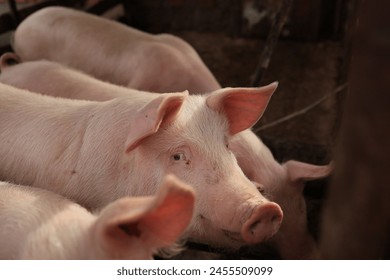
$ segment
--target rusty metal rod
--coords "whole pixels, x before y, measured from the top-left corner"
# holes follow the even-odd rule
[[[270,31],[267,38],[261,54],[259,60],[259,62],[256,68],[253,80],[251,86],[256,87],[260,86],[265,73],[269,66],[273,52],[280,35],[281,31],[286,23],[290,13],[291,8],[293,4],[293,0],[283,0],[281,4],[274,20]]]

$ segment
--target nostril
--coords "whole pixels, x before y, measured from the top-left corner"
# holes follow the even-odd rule
[[[283,213],[281,209],[278,204],[272,202],[265,204],[258,207],[253,211],[251,216],[244,224],[241,232],[244,240],[249,243],[258,243],[263,241],[273,236],[278,230],[281,224],[283,217]]]
[[[250,226],[250,233],[251,235],[255,235],[256,231],[256,229],[261,222],[262,221],[258,221],[254,223]]]
[[[281,223],[282,219],[282,214],[278,214],[280,213],[273,215],[271,219],[271,223],[275,224],[276,223]]]

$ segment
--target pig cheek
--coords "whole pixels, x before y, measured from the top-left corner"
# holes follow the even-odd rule
[[[196,199],[194,209],[194,221],[193,226],[201,230],[205,221],[204,216],[207,216],[209,206],[208,203],[210,193],[207,187],[207,180],[203,168],[196,168],[190,159],[182,162],[172,162],[167,166],[166,173],[171,173],[175,175],[180,179],[191,185],[193,187],[196,194]],[[202,163],[199,164],[201,167]]]

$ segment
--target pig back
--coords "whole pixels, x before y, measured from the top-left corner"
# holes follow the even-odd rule
[[[52,61],[56,61],[91,74],[96,77],[102,80],[108,80],[117,84],[125,85],[129,78],[128,74],[123,67],[135,69],[141,64],[135,57],[131,60],[123,61],[123,54],[129,52],[136,52],[140,43],[148,39],[148,35],[134,29],[129,28],[117,22],[97,17],[93,15],[62,7],[47,7],[34,13],[27,18],[20,24],[15,32],[13,45],[16,52],[24,61],[47,59]]]

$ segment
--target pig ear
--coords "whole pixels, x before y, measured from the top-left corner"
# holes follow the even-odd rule
[[[223,112],[226,116],[229,123],[229,131],[231,135],[235,134],[251,127],[258,121],[264,112],[273,93],[276,89],[278,84],[279,83],[275,82],[266,86],[258,88],[226,88],[218,90],[210,94],[207,98],[206,103],[208,107],[214,110]]]
[[[119,250],[128,250],[138,240],[142,242],[145,246],[154,249],[160,248],[174,243],[183,233],[192,219],[195,196],[192,188],[177,179],[172,175],[168,175],[164,181],[158,193],[155,197],[130,197],[124,198],[112,203],[103,210],[102,214],[98,220],[98,232],[103,244],[111,248],[115,247]]]
[[[163,94],[153,100],[147,104],[137,112],[131,126],[131,131],[126,142],[126,151],[127,153],[134,149],[147,137],[157,132],[162,123],[167,124],[175,120],[186,96],[188,96],[188,92],[187,91],[180,93]]]
[[[1,70],[9,66],[16,65],[14,64],[19,64],[21,61],[20,57],[16,54],[11,52],[6,52],[8,53],[4,53],[0,58],[0,70]]]
[[[323,178],[329,176],[332,171],[333,164],[331,162],[329,165],[319,166],[292,160],[286,162],[283,166],[286,168],[289,179],[291,182],[308,181]]]

